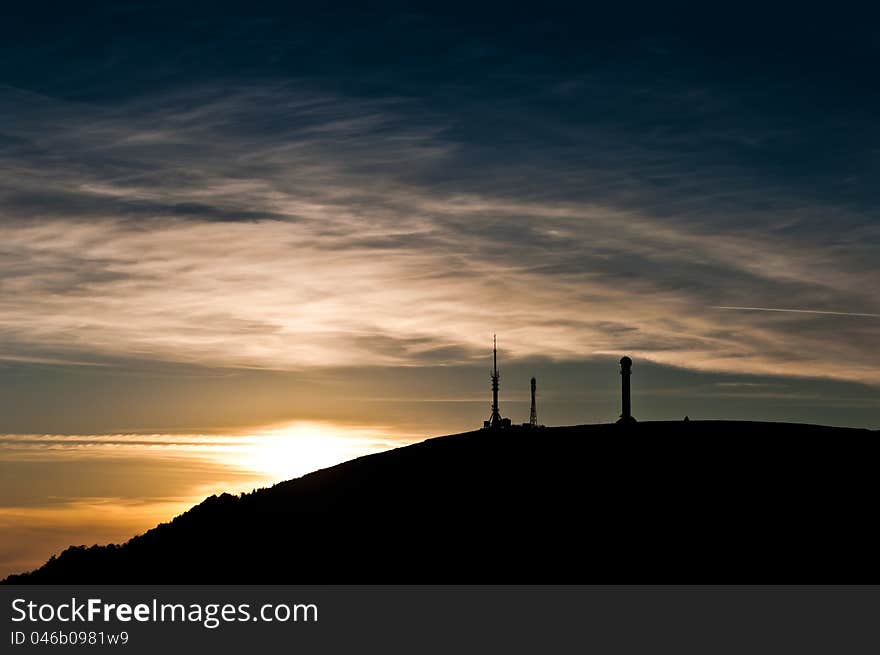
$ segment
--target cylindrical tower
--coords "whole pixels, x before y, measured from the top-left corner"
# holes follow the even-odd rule
[[[631,398],[630,379],[631,375],[632,361],[628,356],[623,356],[620,361],[621,387],[621,401],[622,411],[618,423],[630,423],[635,421],[631,413]]]

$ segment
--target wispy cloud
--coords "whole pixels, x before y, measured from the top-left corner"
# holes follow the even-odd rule
[[[720,213],[717,194],[693,195],[677,217],[644,190],[637,202],[621,203],[606,195],[589,201],[572,191],[572,178],[548,182],[556,172],[547,152],[531,187],[511,190],[521,170],[497,160],[487,162],[495,177],[481,185],[466,145],[446,132],[445,120],[404,99],[362,100],[306,92],[292,84],[188,92],[107,109],[59,103],[7,88],[0,114],[19,116],[0,151],[2,210],[0,217],[0,356],[74,360],[131,357],[222,366],[294,369],[343,365],[364,366],[464,363],[484,353],[489,334],[497,331],[509,356],[573,359],[624,351],[664,364],[698,369],[831,377],[880,382],[880,362],[868,347],[877,329],[833,322],[836,306],[854,307],[853,314],[873,315],[872,272],[858,248],[830,245],[809,225],[794,238],[780,241],[776,233],[822,209],[802,206],[745,212],[742,230]],[[718,298],[774,303],[780,299],[815,310],[782,314],[772,322],[758,312],[712,312]],[[628,159],[602,178],[653,165],[644,146],[632,147]],[[702,173],[709,191],[724,185],[718,170]],[[448,173],[461,165],[468,175],[457,190]],[[658,161],[670,176],[683,163],[669,157]],[[849,215],[850,235],[872,228]],[[815,312],[829,315],[824,323],[810,319]]]

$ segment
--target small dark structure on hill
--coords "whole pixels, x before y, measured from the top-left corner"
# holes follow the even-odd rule
[[[539,425],[537,417],[536,398],[536,378],[532,377],[530,381],[531,400],[530,407],[530,415],[528,423],[522,423],[522,427],[527,428],[531,428],[544,427]]]
[[[631,398],[630,381],[632,364],[632,360],[627,356],[623,356],[620,361],[621,386],[622,396],[622,410],[620,418],[617,422],[621,424],[631,424],[637,422],[631,413]]]

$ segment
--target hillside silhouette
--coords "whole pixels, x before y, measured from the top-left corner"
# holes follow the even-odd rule
[[[242,496],[214,495],[180,516],[120,545],[70,548],[34,572],[6,578],[13,583],[691,583],[880,583],[874,526],[876,514],[875,481],[880,433],[801,424],[693,421],[478,431],[439,438],[354,460]]]

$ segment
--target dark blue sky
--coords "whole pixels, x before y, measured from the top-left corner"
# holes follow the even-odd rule
[[[435,138],[462,146],[463,157],[443,170],[408,172],[417,181],[483,190],[490,175],[496,191],[537,197],[596,199],[600,193],[616,204],[642,206],[645,184],[652,188],[650,202],[675,213],[697,193],[718,195],[715,211],[771,208],[808,201],[870,212],[877,204],[876,168],[878,96],[875,71],[878,39],[869,16],[794,13],[787,10],[679,12],[629,6],[620,11],[577,3],[514,7],[506,5],[444,5],[444,9],[422,10],[409,3],[385,4],[373,9],[346,7],[316,8],[294,3],[141,3],[5,10],[0,78],[7,85],[65,100],[107,106],[195,89],[286,83],[351,98],[404,101],[404,121],[441,127]],[[242,127],[269,134],[274,128],[272,116]],[[578,173],[599,170],[606,178],[585,185]]]

